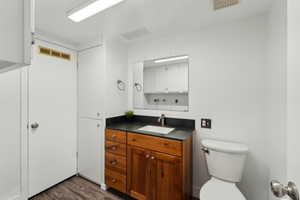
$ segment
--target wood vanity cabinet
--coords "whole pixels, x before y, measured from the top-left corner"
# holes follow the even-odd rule
[[[122,174],[126,177],[126,193],[133,198],[140,200],[186,200],[191,198],[192,194],[192,137],[187,138],[187,140],[183,141],[174,140],[128,132],[128,133],[125,132],[127,140],[126,144],[127,148],[126,153],[127,166],[122,168],[127,168],[126,175],[117,168],[109,165],[109,163],[106,163],[106,177],[112,171]],[[120,191],[125,192],[110,183],[109,177],[106,182],[107,185]],[[107,131],[106,138],[109,138],[111,131]],[[108,157],[111,153],[110,148],[106,153]],[[108,141],[107,146],[111,147],[111,141]]]
[[[119,191],[125,193],[127,192],[127,157],[126,132],[122,131],[107,129],[105,131],[105,181],[106,185]]]

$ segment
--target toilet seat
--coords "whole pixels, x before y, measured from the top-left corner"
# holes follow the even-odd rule
[[[236,186],[234,183],[226,182],[215,178],[211,178],[201,189],[200,194],[200,199],[203,200],[220,200],[224,199],[237,200],[246,200],[246,198],[244,196]]]

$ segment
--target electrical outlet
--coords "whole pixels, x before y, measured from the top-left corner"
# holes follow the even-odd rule
[[[210,119],[201,119],[201,128],[211,129],[212,125],[212,120]]]

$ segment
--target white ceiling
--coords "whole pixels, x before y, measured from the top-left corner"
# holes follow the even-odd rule
[[[128,0],[116,6],[79,23],[74,23],[67,18],[66,13],[70,9],[87,0],[38,0],[36,3],[36,28],[38,33],[63,41],[75,46],[84,44],[98,38],[102,33],[106,36],[118,36],[122,34],[139,28],[146,27],[151,33],[151,35],[160,34],[164,34],[168,32],[195,30],[208,25],[248,17],[254,15],[260,14],[267,11],[272,0],[242,0],[239,5],[216,11],[213,10],[212,0]]]

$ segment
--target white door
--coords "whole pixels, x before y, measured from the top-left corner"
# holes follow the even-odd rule
[[[50,56],[39,54],[34,55],[32,65],[29,69],[29,126],[30,130],[29,137],[29,195],[32,196],[76,174],[77,130],[77,100],[76,81],[77,77],[76,68],[76,58],[74,53],[66,49],[60,48],[46,43],[38,42],[33,51],[38,52],[37,47],[41,45],[71,54],[71,60],[65,60]]]
[[[103,167],[104,159],[104,143],[103,126],[101,120],[83,119],[79,119],[79,123],[78,150],[78,173],[82,176],[96,183],[100,184],[104,184],[104,165]]]
[[[105,81],[104,80],[105,76],[104,75],[105,71],[103,47],[97,47],[83,51],[78,54],[78,98],[79,96],[78,102],[79,116],[88,118],[99,119],[103,118],[104,89],[104,85]]]
[[[300,138],[300,128],[299,124],[300,120],[300,56],[300,28],[299,23],[300,15],[299,11],[300,7],[300,2],[297,0],[288,0],[287,3],[287,72],[286,79],[287,77],[286,106],[286,133],[284,137],[286,144],[285,152],[286,158],[278,161],[279,163],[286,163],[284,171],[282,174],[285,174],[286,178],[282,178],[282,180],[278,180],[279,183],[273,183],[273,189],[282,193],[276,196],[282,196],[286,193],[285,198],[290,199],[297,200],[297,191],[300,187],[300,144],[299,146]],[[275,165],[272,165],[270,170],[279,168]],[[276,150],[272,153],[275,155],[281,153]],[[284,4],[285,0],[281,2]],[[289,184],[286,182],[290,182]]]
[[[26,107],[27,103],[26,92],[27,92],[26,85],[26,69],[21,69],[3,73],[0,73],[0,122],[1,120],[0,129],[0,159],[1,157],[0,166],[0,200],[25,200],[27,195],[27,127],[26,129],[27,121],[27,112]]]

